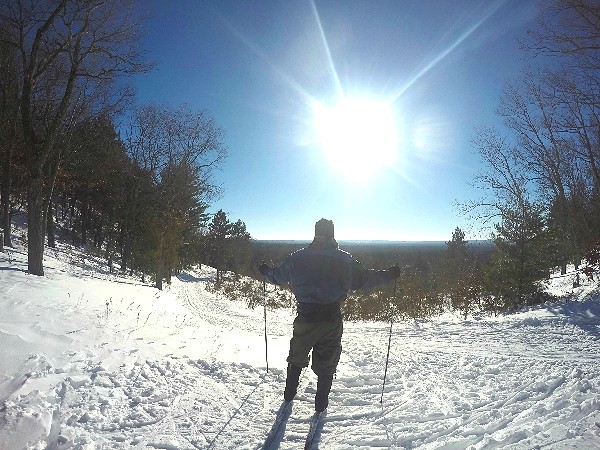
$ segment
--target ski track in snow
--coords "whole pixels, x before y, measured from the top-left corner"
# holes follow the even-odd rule
[[[90,276],[90,267],[71,266],[58,259],[48,259],[50,275],[41,280],[9,267],[22,267],[26,255],[13,252],[10,264],[0,253],[0,301],[10,320],[0,320],[0,343],[38,352],[20,359],[17,350],[5,350],[13,366],[0,370],[0,448],[5,449],[215,449],[260,449],[274,421],[284,388],[287,350],[293,317],[289,310],[268,311],[270,372],[265,372],[263,308],[250,309],[205,291],[205,282],[213,277],[212,269],[180,276],[165,293],[103,274]],[[600,448],[600,305],[597,291],[586,297],[583,289],[578,303],[565,303],[498,318],[443,319],[394,323],[385,392],[380,403],[389,327],[386,323],[345,323],[342,356],[330,397],[330,405],[314,449],[587,449]],[[303,371],[299,391],[275,449],[302,448],[313,408],[317,377],[309,370]]]

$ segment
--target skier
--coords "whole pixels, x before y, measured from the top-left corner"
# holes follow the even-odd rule
[[[340,250],[334,236],[334,223],[330,220],[322,219],[315,223],[315,236],[310,245],[289,255],[279,267],[273,268],[263,262],[258,269],[270,283],[277,284],[291,283],[291,287],[297,303],[297,315],[293,324],[293,335],[290,344],[284,400],[289,403],[296,395],[302,369],[308,366],[309,354],[312,348],[312,369],[318,377],[315,401],[315,409],[318,414],[326,409],[333,379],[342,351],[341,342],[343,326],[340,304],[346,298],[349,291],[367,291],[378,286],[392,281],[399,276],[400,270],[397,265],[385,270],[368,269],[345,251]]]

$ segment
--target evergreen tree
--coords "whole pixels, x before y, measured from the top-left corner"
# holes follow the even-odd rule
[[[457,262],[462,267],[465,263],[465,262],[469,255],[467,247],[468,242],[465,239],[465,234],[463,230],[457,227],[453,232],[451,241],[446,242],[447,249],[446,252],[447,259]]]
[[[130,197],[131,208],[126,208],[127,214],[124,226],[123,265],[127,262],[127,256],[135,238],[137,210],[145,209],[150,215],[142,222],[151,229],[146,231],[153,237],[151,241],[155,247],[152,262],[157,287],[161,288],[163,280],[170,281],[171,272],[181,269],[183,248],[191,244],[198,245],[202,216],[209,200],[219,191],[211,182],[211,175],[226,155],[226,149],[222,143],[222,132],[204,111],[196,112],[184,107],[176,109],[149,105],[135,110],[127,132],[127,150],[132,160],[150,180],[150,186],[146,182],[146,176],[138,178],[132,187]],[[153,208],[142,204],[141,195],[149,186],[152,198]],[[189,260],[191,253],[186,251]]]
[[[540,301],[543,296],[538,282],[549,277],[551,268],[557,265],[555,240],[544,222],[540,207],[526,203],[519,210],[506,210],[503,215],[501,223],[495,226],[494,242],[496,249],[486,270],[486,284],[490,294],[496,297],[501,308],[515,309],[521,305],[532,304]]]
[[[447,247],[443,264],[440,283],[442,292],[446,295],[452,308],[461,312],[466,317],[469,312],[473,311],[480,297],[481,286],[480,279],[480,274],[474,254],[468,249],[464,231],[457,227],[453,232],[451,241],[446,242]]]
[[[221,282],[221,273],[223,269],[223,262],[227,259],[228,245],[228,240],[231,235],[232,225],[228,219],[226,214],[223,210],[219,210],[214,216],[208,227],[208,252],[210,264],[217,270],[217,283]]]
[[[247,271],[252,258],[250,244],[251,235],[247,232],[245,223],[240,220],[231,223],[226,214],[223,210],[220,210],[214,214],[211,221],[208,226],[208,231],[205,241],[205,251],[208,258],[208,262],[217,270],[217,283],[222,282],[222,272],[225,270],[232,271],[238,274]]]
[[[71,222],[71,235],[75,243],[88,244],[89,233],[93,232],[94,244],[99,244],[105,231],[102,227],[109,228],[113,226],[115,217],[114,210],[119,197],[123,193],[122,181],[126,176],[127,158],[125,149],[110,118],[106,116],[101,116],[83,122],[75,127],[73,135],[64,145],[70,147],[69,151],[65,151],[64,160],[57,177],[56,186],[57,193],[54,197],[55,201],[61,191],[78,205],[77,216]],[[53,229],[48,226],[48,246],[53,246]],[[48,224],[52,223],[52,217],[49,211]]]
[[[247,231],[245,223],[238,219],[236,222],[232,223],[230,232],[231,234],[230,249],[228,261],[228,269],[238,274],[241,272],[245,272],[248,267],[251,258],[250,249],[250,243],[251,235]]]
[[[158,258],[155,265],[155,275],[158,288],[162,288],[162,279],[166,278],[170,283],[171,272],[180,268],[182,263],[181,254],[182,248],[189,244],[188,239],[193,240],[199,234],[202,215],[206,206],[201,200],[202,188],[199,182],[195,169],[184,160],[179,164],[170,164],[161,174],[161,180],[158,186],[159,194],[159,207],[157,216],[159,232],[157,237],[158,253]]]

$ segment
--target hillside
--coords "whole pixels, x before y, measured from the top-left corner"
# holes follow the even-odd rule
[[[290,310],[269,311],[267,317],[269,369],[266,373],[263,309],[249,310],[241,303],[227,301],[205,290],[214,273],[210,268],[182,274],[163,292],[135,280],[106,273],[97,262],[65,245],[45,255],[46,278],[26,274],[26,253],[20,248],[0,253],[0,449],[12,449],[259,449],[270,428],[283,388],[287,351],[293,316]],[[449,316],[432,320],[394,324],[387,382],[382,405],[380,399],[389,329],[387,323],[347,323],[343,340],[344,351],[333,387],[326,420],[316,448],[335,450],[378,448],[409,449],[581,449],[600,448],[600,297],[597,285],[588,280],[581,288],[571,289],[571,277],[556,277],[548,289],[566,296],[558,303],[503,317],[475,317],[465,321]],[[306,371],[279,449],[297,449],[303,440],[311,413],[316,381],[314,373]]]

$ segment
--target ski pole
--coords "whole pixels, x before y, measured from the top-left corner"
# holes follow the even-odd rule
[[[266,277],[264,277],[263,282],[263,295],[264,301],[263,300],[264,313],[264,329],[265,349],[266,369],[267,373],[269,372],[268,355],[268,350],[267,327],[267,308],[266,285]]]
[[[383,383],[380,402],[382,405],[387,374],[389,359],[390,350],[391,346],[392,331],[393,325],[394,312],[393,310],[390,320],[390,326],[389,331],[388,344],[386,360],[384,374]],[[397,282],[397,278],[394,283],[394,288],[393,295],[394,303],[393,308],[395,308],[396,292]]]

